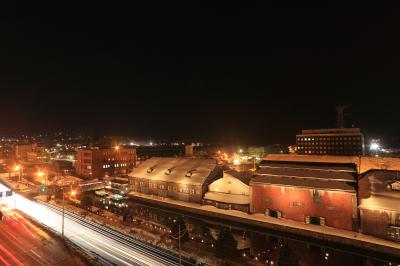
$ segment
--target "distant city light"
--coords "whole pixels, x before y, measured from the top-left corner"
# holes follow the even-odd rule
[[[233,161],[233,164],[236,165],[240,165],[240,159],[239,158],[235,158]]]
[[[380,145],[377,143],[371,143],[370,146],[370,150],[372,150],[376,151],[380,149]]]

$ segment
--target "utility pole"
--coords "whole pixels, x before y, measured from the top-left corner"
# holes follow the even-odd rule
[[[178,238],[179,248],[179,264],[180,266],[182,265],[181,262],[181,235],[180,222],[178,225],[178,234],[179,240]]]
[[[62,239],[64,239],[64,220],[65,210],[64,195],[64,180],[63,178],[62,187]]]

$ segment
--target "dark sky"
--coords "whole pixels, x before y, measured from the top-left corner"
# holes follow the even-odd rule
[[[389,6],[370,5],[366,2],[356,7],[331,3],[297,6],[288,2],[280,6],[272,0],[261,6],[236,6],[230,5],[207,7],[191,1],[189,6],[162,6],[153,1],[147,6],[120,4],[116,1],[94,2],[85,6],[83,1],[78,5],[40,5],[35,2],[18,6],[11,2],[1,10],[0,38],[0,134],[40,132],[59,130],[84,131],[90,134],[132,135],[142,138],[193,138],[206,141],[239,141],[253,143],[291,143],[302,128],[325,128],[335,126],[335,104],[342,103],[347,106],[345,118],[348,126],[361,127],[368,137],[397,138],[400,132],[398,97],[395,92],[400,88],[400,33],[397,10]]]

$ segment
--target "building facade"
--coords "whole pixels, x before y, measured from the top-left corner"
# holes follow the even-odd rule
[[[204,193],[208,190],[208,185],[215,180],[222,177],[222,170],[213,159],[187,158],[178,158],[154,157],[143,162],[129,174],[129,188],[131,191],[160,196],[184,201],[201,203],[203,198]]]
[[[361,177],[359,183],[359,205],[361,224],[360,230],[363,234],[367,234],[382,238],[400,242],[400,171],[378,170],[370,170]]]
[[[223,209],[231,209],[249,212],[250,198],[250,192],[249,183],[252,176],[254,172],[239,172],[232,170],[223,172],[223,177],[213,182],[209,185],[209,191],[205,193],[203,200],[203,204],[211,205]]]
[[[35,163],[44,163],[49,161],[50,157],[43,146],[39,145],[36,143],[32,143],[30,144],[13,144],[12,147],[12,159],[16,161],[23,161]]]
[[[338,164],[299,162],[271,161],[264,160],[260,165],[255,175],[250,182],[251,205],[250,210],[254,213],[263,213],[267,216],[279,218],[284,218],[307,223],[328,226],[348,230],[357,230],[358,220],[356,186],[357,175],[356,166],[353,164]]]
[[[125,148],[121,147],[109,148],[104,148],[93,147],[85,149],[78,149],[77,152],[76,171],[77,175],[84,177],[91,178],[96,178],[103,179],[107,175],[111,175],[128,174],[133,168],[136,164],[136,150],[133,148]]]
[[[336,129],[324,129],[306,130],[302,130],[302,134],[296,135],[296,148],[298,154],[319,155],[364,155],[364,139],[363,135],[358,128],[338,128]]]

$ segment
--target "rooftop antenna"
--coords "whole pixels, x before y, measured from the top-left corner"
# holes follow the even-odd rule
[[[345,106],[343,105],[337,105],[336,108],[337,115],[336,128],[344,128],[344,112]]]

